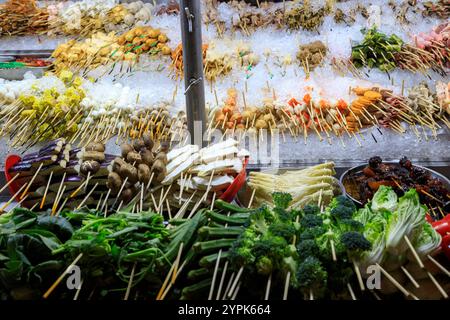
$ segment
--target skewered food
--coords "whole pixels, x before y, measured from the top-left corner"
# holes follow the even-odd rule
[[[319,41],[316,41],[311,43],[303,45],[300,45],[299,51],[297,54],[297,58],[300,62],[305,71],[308,75],[310,70],[312,71],[321,64],[326,54],[327,49],[323,42]]]
[[[30,34],[41,34],[46,32],[48,28],[48,19],[49,15],[46,9],[39,7],[36,0],[8,0],[1,4],[0,5],[0,36],[4,36],[6,35],[10,36]]]
[[[251,189],[255,191],[253,206],[257,207],[265,203],[272,205],[271,196],[272,192],[288,192],[292,195],[293,199],[290,206],[293,208],[302,208],[307,205],[312,203],[316,203],[320,200],[323,204],[328,204],[334,196],[340,192],[338,184],[334,176],[334,163],[328,162],[323,164],[296,171],[287,171],[279,175],[257,172],[250,172],[248,184]]]
[[[388,37],[384,34],[377,31],[376,27],[373,27],[365,32],[364,40],[359,44],[352,46],[352,63],[358,68],[364,66],[371,68],[377,67],[382,71],[391,71],[396,65],[394,54],[400,52],[403,42],[399,37],[394,34]]]
[[[301,28],[310,31],[314,31],[323,24],[324,18],[327,12],[325,8],[314,9],[308,1],[308,2],[303,5],[298,5],[294,7],[290,10],[286,12],[286,23],[288,28],[296,30]]]

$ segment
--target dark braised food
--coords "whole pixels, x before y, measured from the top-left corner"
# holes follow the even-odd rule
[[[432,176],[431,172],[422,168],[412,165],[411,161],[404,156],[398,163],[383,163],[379,156],[370,158],[369,163],[362,171],[355,172],[351,174],[345,179],[344,184],[347,191],[351,196],[365,204],[370,200],[381,185],[390,186],[393,188],[399,197],[412,188],[416,189],[419,194],[421,202],[430,209],[432,217],[440,218],[444,215],[450,201],[450,191],[441,179]]]

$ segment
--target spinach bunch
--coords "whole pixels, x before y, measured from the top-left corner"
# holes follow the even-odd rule
[[[81,270],[84,283],[95,284],[104,296],[109,292],[124,291],[129,281],[133,268],[135,269],[132,286],[139,284],[143,280],[160,285],[160,273],[164,273],[167,264],[163,257],[163,250],[169,240],[169,232],[165,226],[161,215],[151,212],[130,213],[124,210],[106,217],[98,216],[91,213],[85,214],[82,220],[79,213],[73,213],[69,212],[63,213],[71,221],[82,221],[80,228],[76,230],[70,239],[60,247],[53,251],[54,254],[64,254],[65,258],[68,263],[82,252],[83,256],[77,264]]]
[[[73,227],[64,217],[52,216],[48,212],[38,214],[23,208],[17,208],[2,216],[0,223],[0,293],[2,298],[25,299],[38,297],[42,289],[48,286],[48,280],[55,279],[64,266],[61,256],[55,256],[51,253],[72,236]]]

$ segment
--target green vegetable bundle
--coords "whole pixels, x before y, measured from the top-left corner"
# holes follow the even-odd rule
[[[131,273],[134,268],[134,276],[131,283],[132,288],[144,280],[150,287],[155,284],[155,288],[160,285],[162,275],[170,262],[164,256],[163,250],[169,241],[169,232],[164,225],[162,215],[151,212],[130,213],[125,209],[107,217],[98,216],[94,213],[82,215],[82,224],[79,229],[75,231],[70,239],[54,251],[53,254],[64,254],[66,261],[70,262],[82,252],[83,256],[77,264],[81,269],[84,283],[99,287],[102,295],[117,292],[125,292]],[[80,213],[64,213],[69,219],[76,220],[80,218]]]
[[[365,33],[364,40],[359,44],[352,46],[352,56],[351,54],[352,61],[357,68],[365,66],[369,68],[377,68],[383,71],[390,71],[396,67],[396,61],[395,54],[401,51],[403,42],[399,37],[394,34],[388,37],[387,35],[377,31],[376,26],[368,30],[363,29],[362,32]]]
[[[356,208],[351,200],[343,196],[338,196],[332,200],[329,206],[322,212],[315,206],[308,206],[303,209],[303,216],[300,221],[301,231],[297,248],[300,262],[297,273],[297,286],[303,294],[308,296],[312,295],[316,298],[336,296],[343,292],[354,277],[353,262],[371,248],[371,243],[362,235],[363,225],[354,219]]]
[[[73,227],[64,217],[52,216],[48,213],[37,214],[26,209],[17,208],[0,216],[0,299],[38,299],[46,288],[54,281],[66,266],[61,255],[53,255],[52,251],[59,247],[65,241],[70,238],[73,232]]]
[[[362,271],[368,266],[377,263],[384,266],[388,269],[395,269],[406,263],[408,260],[415,261],[412,253],[407,244],[406,238],[410,241],[421,259],[432,253],[440,246],[441,240],[440,236],[425,219],[426,207],[420,204],[418,195],[415,189],[411,189],[405,193],[399,200],[391,187],[381,186],[374,196],[372,201],[367,204],[362,210],[361,208],[355,218],[364,225],[364,234],[373,244],[371,251],[367,252],[361,256],[360,263]]]

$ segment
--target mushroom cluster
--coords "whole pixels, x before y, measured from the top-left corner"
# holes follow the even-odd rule
[[[95,175],[99,173],[101,168],[101,164],[105,162],[106,159],[105,154],[105,144],[98,142],[90,142],[86,147],[81,149],[77,156],[79,160],[79,167],[77,167],[80,175],[84,177],[90,177]]]
[[[132,144],[127,143],[121,144],[121,157],[116,157],[110,167],[110,171],[108,178],[107,186],[111,190],[111,194],[116,196],[125,203],[129,202],[133,196],[137,194],[137,190],[136,186],[140,184],[148,187],[151,183],[155,184],[163,181],[166,176],[167,172],[166,166],[167,162],[167,154],[169,146],[165,143],[160,144],[158,152],[153,151],[155,145],[149,134],[145,133],[141,138],[134,140]]]

